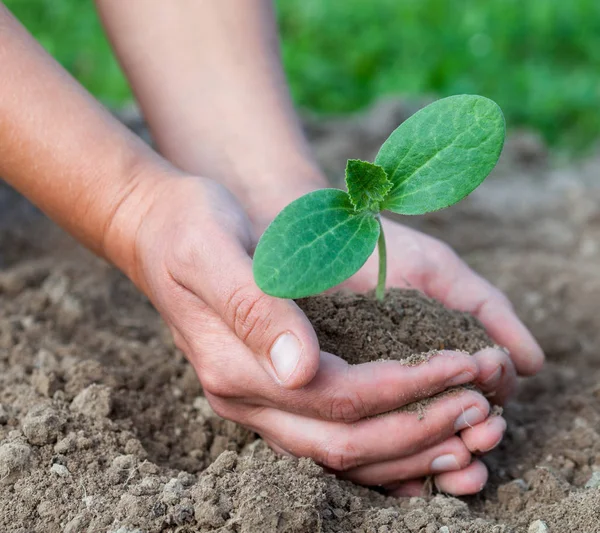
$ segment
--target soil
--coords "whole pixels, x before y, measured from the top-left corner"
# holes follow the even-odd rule
[[[439,494],[429,498],[390,499],[377,492],[336,479],[309,460],[277,457],[252,433],[213,414],[189,365],[174,347],[166,329],[151,306],[118,272],[84,252],[10,190],[0,187],[0,530],[13,533],[172,532],[356,532],[485,533],[600,532],[600,313],[600,200],[597,181],[600,158],[592,157],[571,166],[549,168],[546,149],[533,135],[524,133],[511,139],[498,172],[462,205],[431,216],[404,220],[451,243],[477,270],[506,291],[547,352],[548,364],[539,376],[522,381],[517,395],[504,411],[509,424],[504,444],[486,457],[492,478],[480,496],[458,499]],[[334,179],[341,175],[345,156],[367,158],[407,107],[388,100],[364,116],[308,125],[321,158]],[[406,326],[406,351],[455,346],[454,319],[485,343],[475,324],[464,316],[446,315],[430,301],[431,312],[450,317],[445,335],[433,334],[433,346],[409,339],[410,327]],[[395,302],[413,322],[419,321],[414,299],[403,297]],[[329,328],[327,316],[315,321],[319,330]],[[380,334],[375,326],[368,331],[374,340]]]
[[[447,309],[435,300],[426,297],[416,290],[392,289],[387,291],[384,302],[380,302],[371,294],[356,294],[349,292],[340,292],[303,299],[297,302],[313,325],[322,350],[339,355],[353,365],[371,361],[390,359],[399,360],[407,364],[419,364],[431,353],[446,349],[464,351],[471,354],[486,347],[494,345],[481,324],[469,314]]]

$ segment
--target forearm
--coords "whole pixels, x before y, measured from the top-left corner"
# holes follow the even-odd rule
[[[266,0],[179,0],[175,3],[156,0],[129,0],[125,2],[97,0],[97,4],[108,33],[138,99],[159,149],[167,158],[186,171],[219,180],[235,193],[251,211],[284,195],[293,196],[324,184],[324,179],[313,160],[291,104],[279,57],[277,37],[271,2]]]
[[[143,194],[131,195],[132,191],[145,188],[152,190],[154,177],[161,173],[153,171],[166,163],[114,119],[54,62],[0,3],[0,151],[0,176],[26,196],[59,224],[95,252],[109,259],[125,270],[129,269],[129,252],[135,220],[113,225],[124,204],[141,201]]]

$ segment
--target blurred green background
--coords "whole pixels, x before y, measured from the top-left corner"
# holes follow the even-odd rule
[[[600,137],[600,0],[277,0],[278,14],[281,29],[284,61],[296,103],[301,108],[324,114],[352,112],[366,106],[379,96],[393,94],[443,96],[466,92],[483,94],[497,101],[503,109],[510,127],[527,127],[539,130],[550,143],[576,150],[584,148]],[[111,55],[90,0],[5,0],[6,4],[54,56],[100,99],[112,106],[122,105],[131,98],[127,85]]]

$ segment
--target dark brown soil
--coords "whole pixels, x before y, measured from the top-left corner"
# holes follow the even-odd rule
[[[550,171],[529,147],[521,165],[522,147],[516,140],[506,153],[501,171],[460,207],[409,221],[448,241],[478,270],[508,293],[522,317],[535,333],[548,355],[548,366],[539,376],[522,381],[517,397],[504,411],[509,425],[504,444],[485,458],[493,477],[478,497],[459,499],[442,496],[396,500],[327,475],[311,461],[279,458],[251,433],[213,414],[189,365],[175,348],[155,311],[119,273],[82,251],[43,218],[31,218],[31,208],[0,188],[0,531],[14,533],[254,532],[471,533],[600,533],[600,312],[600,192],[597,188],[600,160],[592,158],[576,166]],[[357,120],[336,122],[335,137],[324,125],[319,131],[319,151],[327,168],[342,172],[344,156],[368,158],[386,129],[373,127],[374,111],[359,128]]]
[[[340,292],[330,295],[321,295],[301,300],[297,302],[314,326],[322,350],[339,355],[352,364],[356,364],[383,359],[401,360],[407,364],[418,364],[432,352],[446,349],[464,351],[471,354],[493,344],[480,323],[469,314],[450,310],[415,290],[392,289],[387,291],[384,302],[380,302],[371,294],[362,295],[349,292]]]

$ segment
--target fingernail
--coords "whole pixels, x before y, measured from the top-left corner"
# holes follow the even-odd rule
[[[465,371],[455,376],[447,381],[446,384],[447,387],[459,385],[472,381],[474,377],[473,373]]]
[[[506,420],[501,417],[490,417],[489,422],[490,425],[494,424],[495,425],[499,424],[501,427],[501,434],[497,441],[487,448],[479,450],[482,453],[486,453],[492,450],[498,446],[503,439],[507,426]]]
[[[453,454],[447,454],[438,457],[432,461],[430,468],[433,473],[436,473],[450,471],[459,470],[460,466],[456,458]]]
[[[300,359],[302,347],[296,336],[291,333],[287,332],[278,337],[271,349],[270,356],[273,367],[278,378],[281,382],[285,382],[292,374],[296,368]]]
[[[487,389],[494,389],[499,383],[502,375],[502,371],[503,371],[502,367],[498,367],[498,369],[491,374],[482,384]]]
[[[481,422],[485,419],[485,415],[481,410],[474,406],[462,412],[460,416],[456,420],[454,427],[456,431],[462,430],[475,425]]]
[[[504,435],[502,435],[494,444],[487,448],[479,450],[480,453],[486,453],[492,450],[498,446],[503,439]]]

